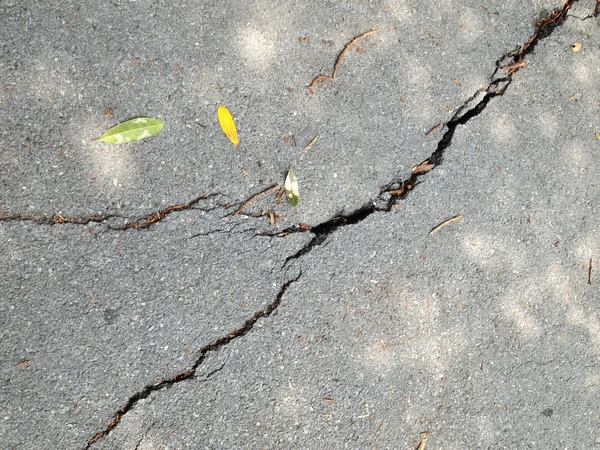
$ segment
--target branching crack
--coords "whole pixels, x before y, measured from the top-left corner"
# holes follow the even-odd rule
[[[296,277],[289,279],[282,284],[274,300],[263,309],[257,312],[251,317],[245,321],[243,325],[235,330],[202,347],[199,351],[199,355],[190,370],[177,374],[170,378],[159,380],[153,384],[145,386],[142,390],[129,397],[125,404],[115,414],[112,421],[101,431],[95,434],[88,442],[85,449],[89,449],[93,445],[101,439],[109,434],[120,422],[125,414],[134,408],[139,401],[146,398],[156,391],[166,388],[183,381],[196,378],[196,371],[210,352],[215,352],[229,344],[232,341],[245,335],[251,331],[259,319],[268,317],[278,308],[285,293],[290,285],[298,281],[302,274],[301,270]],[[221,370],[223,365],[207,375],[206,379]]]
[[[568,10],[578,0],[567,0],[562,8],[554,11],[547,16],[538,20],[535,25],[534,32],[527,41],[516,50],[506,54],[496,61],[496,68],[491,77],[491,81],[486,89],[479,90],[459,107],[451,119],[445,124],[446,130],[432,155],[420,164],[414,167],[412,172],[408,178],[401,180],[395,180],[382,187],[378,196],[371,202],[346,215],[339,215],[327,221],[313,227],[302,224],[290,227],[281,232],[271,235],[277,237],[284,236],[290,233],[310,231],[315,236],[293,255],[286,258],[283,267],[293,260],[303,257],[316,247],[322,245],[330,235],[340,227],[360,223],[372,214],[378,212],[389,212],[398,201],[405,198],[419,182],[418,180],[431,170],[442,163],[445,150],[451,146],[455,131],[459,125],[463,125],[481,113],[493,98],[503,95],[512,81],[512,75],[524,66],[523,60],[525,56],[533,51],[536,44],[541,40],[547,38],[566,16]],[[497,75],[504,70],[506,75]],[[597,5],[594,14],[599,9]],[[415,170],[423,167],[427,169]]]
[[[160,221],[173,212],[192,209],[198,203],[203,200],[220,195],[220,193],[215,193],[211,194],[205,194],[194,199],[186,203],[182,204],[171,205],[154,213],[146,215],[139,219],[132,221],[120,226],[110,227],[113,230],[117,230],[140,229],[149,228],[151,225]]]

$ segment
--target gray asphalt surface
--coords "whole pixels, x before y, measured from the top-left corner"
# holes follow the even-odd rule
[[[600,220],[598,161],[600,153],[600,4],[595,0],[461,1],[307,2],[0,1],[0,411],[0,449],[350,448],[355,449],[547,449],[600,448]],[[117,146],[92,140],[112,125],[140,115],[164,120],[164,131],[146,141]],[[290,165],[299,178],[301,199],[297,209],[275,201],[276,191],[253,196],[283,181]],[[224,104],[234,115],[240,139],[239,151],[227,141],[217,123],[217,107]],[[317,74],[330,75],[346,43],[376,27],[341,57],[336,79],[307,89]],[[431,229],[460,214],[460,218],[430,235]]]

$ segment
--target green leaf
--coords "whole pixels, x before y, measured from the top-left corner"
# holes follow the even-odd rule
[[[161,131],[164,125],[164,124],[161,120],[141,117],[129,120],[121,123],[111,128],[99,137],[93,140],[98,140],[109,143],[114,143],[118,144],[134,142],[154,135]]]
[[[296,207],[298,204],[300,199],[298,181],[296,177],[291,168],[290,168],[287,175],[284,186],[287,200],[292,207]]]

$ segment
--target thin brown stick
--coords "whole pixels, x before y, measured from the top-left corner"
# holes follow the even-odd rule
[[[334,68],[331,76],[327,75],[319,75],[315,77],[309,86],[308,89],[310,93],[314,94],[314,89],[319,82],[326,81],[335,81],[335,79],[343,58],[348,51],[359,41],[364,38],[371,35],[376,33],[381,30],[377,27],[368,31],[357,36],[350,41],[343,49],[339,54],[334,65]]]
[[[310,149],[318,139],[319,137],[320,136],[316,136],[301,150],[301,154],[302,153]]]
[[[520,59],[520,60],[513,64],[509,65],[503,67],[503,69],[507,70],[507,75],[510,76],[521,68],[525,67],[526,66],[526,62],[524,59]]]
[[[282,201],[283,197],[285,193],[285,189],[282,187],[281,187],[277,195],[276,195],[274,203],[277,205],[279,205]]]
[[[251,197],[246,201],[236,210],[228,215],[229,216],[237,215],[238,214],[249,205],[255,201],[257,199],[263,195],[267,194],[276,190],[280,189],[282,187],[278,184],[276,184],[256,194]]]
[[[441,223],[432,229],[429,234],[433,234],[440,230],[442,228],[459,220],[463,217],[462,214],[457,214],[457,215]]]
[[[589,261],[588,276],[588,284],[591,285],[592,285],[593,272],[593,260],[591,257]]]
[[[443,125],[443,123],[438,123],[438,124],[433,126],[428,132],[427,130],[426,136],[429,136],[431,134]]]

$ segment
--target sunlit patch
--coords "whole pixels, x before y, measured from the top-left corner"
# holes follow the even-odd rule
[[[376,339],[372,340],[365,350],[364,353],[364,363],[371,368],[378,370],[392,369],[397,363],[392,343],[388,339],[382,338],[384,339]]]
[[[276,48],[277,36],[273,30],[261,31],[253,27],[249,26],[238,34],[238,43],[241,58],[247,61],[256,68],[263,71],[272,61],[276,55]]]
[[[569,307],[567,315],[568,320],[570,324],[579,326],[584,329],[589,335],[590,339],[595,341],[597,346],[600,341],[600,322],[594,315],[584,311],[579,307],[573,305]]]
[[[589,394],[593,394],[597,395],[600,394],[600,373],[595,373],[587,376],[586,381],[584,388],[585,391]]]
[[[556,264],[554,264],[547,268],[547,282],[551,290],[552,288],[554,301],[561,306],[568,307],[572,305],[572,302],[577,300],[579,293],[569,276],[564,271],[562,267]]]
[[[413,12],[410,6],[406,0],[386,0],[383,6],[383,8],[387,13],[391,14],[400,21],[404,21],[408,22],[412,16]]]
[[[531,303],[539,299],[539,293],[533,287],[526,285],[521,285],[510,291],[501,304],[501,308],[504,313],[506,318],[515,324],[522,335],[529,338],[538,338],[541,334],[541,326],[534,313],[534,309]]]
[[[85,171],[89,173],[91,186],[97,188],[100,192],[113,191],[122,188],[126,180],[131,180],[136,165],[130,148],[122,146],[108,146],[92,141],[92,139],[97,130],[102,128],[102,125],[94,121],[87,121],[71,131],[75,133],[73,141],[79,140],[80,145],[77,149],[78,157],[84,161],[83,166]]]
[[[276,404],[275,409],[276,413],[284,416],[297,418],[302,416],[310,410],[310,405],[307,399],[306,387],[306,383],[297,379],[288,379],[287,383],[283,384],[277,391],[275,395],[276,399]],[[307,394],[312,399],[315,395],[314,391]]]
[[[540,112],[536,118],[536,122],[540,128],[541,135],[547,140],[554,140],[559,130],[563,128],[557,115],[551,112]]]
[[[478,262],[482,262],[492,257],[495,253],[495,242],[492,237],[479,234],[472,233],[464,237],[463,243],[463,247],[468,255]]]
[[[462,13],[459,21],[460,23],[459,27],[461,31],[457,36],[463,36],[468,40],[472,41],[478,38],[482,35],[485,30],[485,28],[482,22],[481,17],[476,14],[472,9],[466,9],[464,13]]]
[[[490,128],[492,135],[492,137],[496,140],[503,142],[514,141],[517,137],[517,132],[516,128],[512,119],[505,114],[494,119],[491,127]]]

